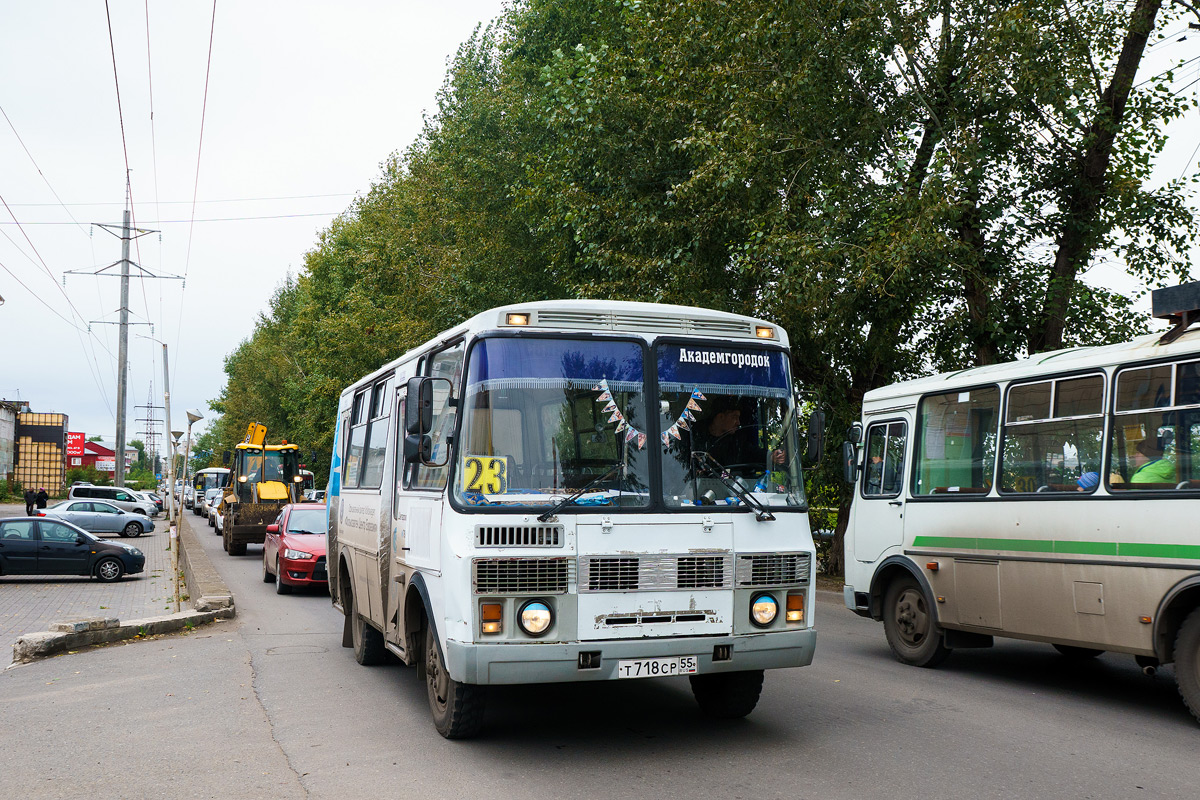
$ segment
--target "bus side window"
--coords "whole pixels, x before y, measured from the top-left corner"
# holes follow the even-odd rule
[[[394,420],[395,436],[395,442],[393,455],[394,465],[393,512],[396,519],[400,519],[400,494],[406,486],[409,471],[403,455],[404,451],[403,443],[405,435],[404,424],[406,389],[403,379],[398,379],[399,388],[396,395]]]
[[[391,383],[391,378],[376,383],[373,389],[369,423],[365,441],[364,462],[360,488],[376,489],[380,487],[383,475],[386,452],[386,445],[389,429],[389,402]]]
[[[456,418],[456,409],[449,405],[449,396],[440,381],[434,391],[432,438],[432,451],[435,462],[446,458],[445,448],[451,446],[450,438],[453,434]],[[464,365],[464,344],[460,342],[433,355],[429,363],[428,376],[448,379],[455,392],[459,391]],[[438,467],[414,466],[411,487],[422,489],[444,489],[451,459],[447,459],[445,466]]]
[[[358,488],[367,424],[366,415],[367,411],[364,407],[364,397],[367,390],[360,390],[356,395],[353,402],[353,411],[350,421],[350,435],[347,441],[347,453],[343,463],[343,479],[342,484],[344,488]]]
[[[988,493],[991,489],[995,467],[1000,395],[999,388],[993,385],[969,390],[927,395],[920,401],[915,451],[913,495],[978,495]]]
[[[1009,388],[1006,405],[1001,464],[1000,489],[1002,493],[1080,492],[1091,493],[1098,485],[1102,458],[1104,377],[1099,374],[1015,385]]]
[[[1110,491],[1147,490],[1200,490],[1200,469],[1196,456],[1200,448],[1200,411],[1193,406],[1200,398],[1200,362],[1193,361],[1118,371],[1110,450],[1112,459],[1107,480]]]
[[[863,474],[863,497],[876,498],[896,497],[900,492],[902,484],[907,427],[903,421],[871,425],[866,441],[866,459]]]

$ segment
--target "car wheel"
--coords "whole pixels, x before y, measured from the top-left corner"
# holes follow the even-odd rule
[[[144,515],[146,515],[146,513],[144,509],[136,508],[133,511],[133,513]]]
[[[95,568],[95,575],[101,582],[114,582],[120,580],[124,573],[124,567],[118,558],[109,556],[101,559],[97,564]]]
[[[424,647],[424,655],[427,695],[435,727],[442,736],[448,739],[463,739],[477,736],[482,726],[485,701],[485,690],[483,686],[461,683],[451,678],[445,668],[432,626],[427,626]]]
[[[264,549],[264,555],[262,565],[262,579],[264,583],[269,583],[273,582],[274,578],[268,567],[265,551]]]
[[[924,593],[916,580],[910,577],[902,577],[892,582],[886,592],[884,604],[884,622],[886,638],[893,655],[902,663],[923,667],[933,667],[944,661],[951,651],[944,645],[941,631],[927,602]]]
[[[282,582],[282,572],[278,560],[275,562],[275,577],[274,575],[276,593],[280,595],[291,594],[293,589],[293,587]]]
[[[703,714],[713,719],[738,719],[746,716],[755,708],[760,697],[764,679],[764,670],[746,671],[691,675],[689,678],[693,694]]]
[[[123,537],[139,537],[142,533],[142,526],[137,522],[129,522],[122,531],[120,535]]]

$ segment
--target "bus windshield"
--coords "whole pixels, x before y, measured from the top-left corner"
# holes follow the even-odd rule
[[[678,345],[659,345],[657,356],[661,440],[664,500],[669,507],[743,504],[738,494],[750,492],[755,500],[768,505],[803,507],[805,501],[798,443],[797,411],[793,396],[786,355],[781,351],[749,349],[720,344]]]
[[[628,341],[525,338],[495,338],[478,341],[471,350],[463,407],[462,442],[455,484],[456,495],[463,504],[547,507],[588,486],[587,491],[572,503],[572,507],[607,506],[646,507],[649,503],[649,453],[652,445],[646,431],[643,349],[639,343]]]

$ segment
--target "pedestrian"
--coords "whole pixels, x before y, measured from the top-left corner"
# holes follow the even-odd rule
[[[33,516],[36,500],[36,493],[31,489],[27,489],[24,495],[26,510],[26,516]]]
[[[36,495],[36,504],[38,509],[43,509],[47,507],[49,496],[44,487],[41,487]]]

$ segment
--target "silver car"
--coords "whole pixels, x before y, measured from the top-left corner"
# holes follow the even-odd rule
[[[126,511],[109,502],[97,500],[68,500],[39,511],[40,515],[63,519],[89,532],[96,533],[117,533],[123,537],[137,537],[154,530],[154,522],[146,515]]]

